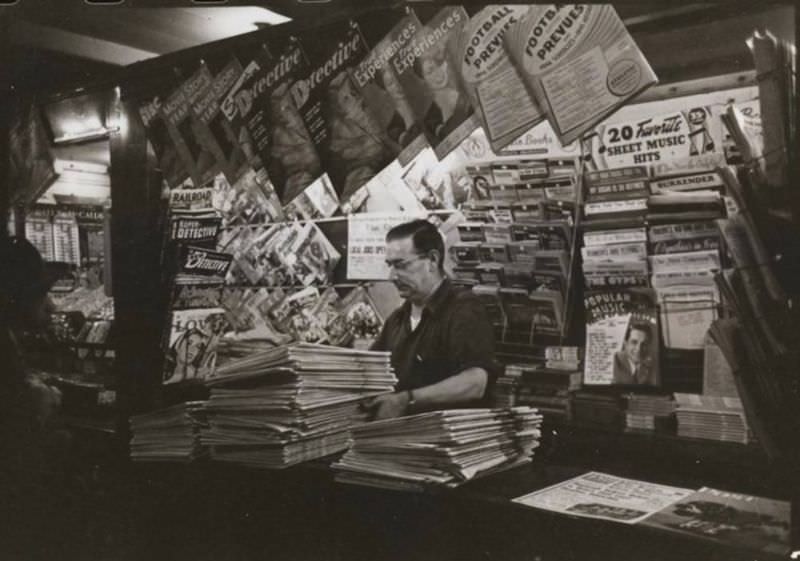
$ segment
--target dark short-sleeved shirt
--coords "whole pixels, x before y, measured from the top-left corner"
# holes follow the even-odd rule
[[[398,379],[398,390],[414,389],[434,384],[472,367],[480,367],[488,372],[487,395],[490,387],[499,372],[499,367],[494,358],[494,334],[485,307],[471,291],[455,286],[446,278],[433,294],[424,308],[416,329],[412,331],[410,323],[411,304],[407,301],[389,316],[372,348],[376,350],[392,351],[391,361]]]

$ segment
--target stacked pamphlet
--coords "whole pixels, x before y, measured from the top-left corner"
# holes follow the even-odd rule
[[[166,408],[130,417],[132,437],[130,444],[130,456],[133,461],[189,461],[202,455],[202,447],[200,443],[200,428],[207,426],[204,401],[189,401]]]
[[[208,403],[209,428],[202,432],[201,441],[210,448],[211,459],[265,468],[280,468],[342,451],[347,447],[352,423],[365,420],[360,405],[369,397],[392,391],[397,381],[391,367],[389,353],[353,350],[307,343],[299,343],[252,354],[221,366],[207,384],[211,388]]]
[[[630,430],[648,430],[652,431],[665,429],[674,412],[675,408],[674,403],[671,396],[638,394],[629,394],[626,398],[627,400],[626,419],[626,428]]]
[[[337,473],[336,481],[393,489],[416,490],[435,485],[456,486],[469,480],[528,462],[539,441],[541,417],[536,410],[529,407],[518,407],[509,409],[471,409],[438,411],[363,424],[353,429],[353,442],[349,451],[332,466]]]
[[[617,393],[581,390],[574,393],[571,397],[571,420],[576,425],[592,429],[602,429],[612,431],[622,431],[625,423],[625,414],[623,401]]]
[[[676,407],[676,415],[678,423],[678,435],[687,437],[736,442],[747,444],[753,440],[741,400],[733,397],[719,397],[693,394],[675,393]]]
[[[582,362],[583,348],[574,346],[547,346],[545,350],[546,367],[552,369],[558,370],[579,371],[582,369]]]
[[[529,406],[534,407],[549,420],[552,419],[564,421],[568,420],[570,416],[570,392],[579,389],[581,384],[582,374],[581,370],[561,370],[525,364],[512,364],[507,366],[504,375],[497,380],[495,386],[495,405],[499,407]]]

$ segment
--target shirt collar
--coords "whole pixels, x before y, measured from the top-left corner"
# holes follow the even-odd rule
[[[445,277],[429,298],[424,307],[428,314],[433,315],[437,315],[441,310],[451,291],[452,284],[449,278]],[[403,305],[404,314],[410,317],[411,309],[411,302],[406,300]]]

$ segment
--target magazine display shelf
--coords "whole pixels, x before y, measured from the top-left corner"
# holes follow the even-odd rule
[[[448,513],[461,515],[460,530],[467,536],[475,527],[487,531],[485,548],[497,552],[497,559],[535,558],[537,550],[546,558],[571,558],[558,548],[570,547],[581,541],[590,543],[589,552],[606,546],[632,559],[667,559],[750,559],[752,554],[643,528],[561,516],[510,504],[508,499],[563,479],[564,472],[580,473],[588,467],[602,469],[602,463],[622,470],[627,462],[637,465],[636,475],[648,480],[653,473],[666,483],[687,485],[687,479],[706,484],[705,476],[731,471],[733,486],[746,492],[774,494],[780,488],[789,497],[789,475],[767,466],[765,457],[758,446],[719,443],[660,434],[620,433],[564,425],[555,427],[549,447],[542,449],[534,468],[524,467],[469,484],[454,491],[437,492],[431,495]],[[162,237],[160,227],[161,184],[131,93],[159,79],[159,72],[215,52],[236,43],[255,45],[261,40],[255,35],[200,47],[131,66],[119,75],[120,85],[109,112],[111,120],[121,125],[111,137],[111,184],[115,210],[112,225],[115,306],[116,370],[119,411],[117,441],[127,442],[127,417],[132,413],[149,409],[159,396],[163,358],[159,350],[164,310],[159,310],[160,291],[159,268]],[[325,465],[315,462],[278,474],[206,464],[183,466],[161,465],[128,467],[135,478],[150,477],[149,485],[164,486],[154,496],[176,484],[191,501],[202,500],[191,495],[206,484],[216,491],[206,497],[208,508],[229,500],[227,486],[234,485],[240,497],[248,497],[252,490],[269,481],[271,490],[280,489],[283,480],[299,478],[302,483],[290,490],[315,489],[330,476]],[[378,497],[397,497],[394,493],[334,486],[333,495],[363,494],[373,501]],[[265,508],[271,497],[261,495],[250,504]],[[539,550],[540,535],[549,535],[551,544]],[[741,77],[725,77],[725,84],[742,84]],[[489,535],[488,520],[503,533]],[[344,217],[314,221],[337,223]],[[386,17],[386,13],[372,14],[371,19]],[[684,89],[672,86],[671,96]],[[346,281],[333,286],[351,287]],[[563,341],[563,337],[554,337],[553,344]],[[574,306],[567,306],[568,318]],[[691,92],[708,89],[703,85]],[[576,259],[571,255],[571,271]],[[175,506],[176,515],[184,510]],[[290,24],[293,31],[301,28]]]
[[[148,162],[151,157],[147,152],[144,130],[137,127],[136,108],[130,94],[158,75],[158,71],[221,49],[222,45],[209,45],[151,62],[134,65],[124,80],[112,113],[129,126],[112,137],[112,189],[115,195],[115,209],[125,209],[115,217],[117,247],[115,255],[117,308],[120,347],[117,358],[122,365],[122,387],[124,410],[131,412],[144,410],[151,404],[160,385],[160,368],[162,357],[153,350],[159,348],[156,334],[161,327],[151,296],[158,293],[157,279],[125,274],[124,271],[145,271],[157,269],[160,238],[156,228],[160,185]],[[581,434],[577,429],[565,428],[555,450],[567,456],[596,456],[597,441],[604,442],[611,454],[618,454],[622,463],[626,455],[649,457],[652,448],[658,448],[663,462],[675,465],[672,459],[685,458],[686,448],[696,451],[714,449],[727,459],[718,461],[718,465],[723,466],[729,461],[735,465],[756,465],[760,456],[750,447],[702,442],[673,437],[591,431]],[[709,89],[708,82],[690,85],[688,92],[682,87],[671,86],[666,95],[685,94]],[[742,77],[728,77],[720,82],[726,88],[732,83],[742,85]],[[323,220],[319,224],[339,225],[339,220]],[[575,232],[580,226],[580,213],[576,214]],[[684,462],[703,460],[700,454]],[[258,38],[250,36],[247,40],[254,45]],[[122,245],[118,240],[126,238],[131,241]],[[573,269],[575,260],[574,253],[570,256]],[[576,300],[570,286],[570,300]],[[128,209],[139,209],[136,213],[123,211]]]

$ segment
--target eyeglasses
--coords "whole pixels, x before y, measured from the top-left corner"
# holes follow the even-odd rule
[[[426,256],[418,254],[413,257],[405,260],[386,260],[385,263],[389,269],[393,269],[397,271],[404,271],[408,269],[413,262],[419,260]]]

